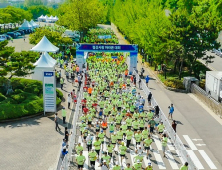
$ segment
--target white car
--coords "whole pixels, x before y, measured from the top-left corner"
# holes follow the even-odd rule
[[[7,40],[7,37],[4,35],[0,35],[0,42]]]
[[[218,56],[222,57],[222,53],[221,49],[217,49],[219,50],[215,50],[215,54]]]

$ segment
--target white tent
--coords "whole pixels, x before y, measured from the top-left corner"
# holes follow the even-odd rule
[[[32,20],[28,23],[31,23],[29,24],[33,26],[33,28],[38,28],[40,26],[37,24]]]
[[[56,22],[58,19],[58,17],[56,16],[53,18]]]
[[[56,65],[57,61],[50,56],[47,52],[44,52],[45,57],[52,63],[55,65]]]
[[[43,72],[46,71],[54,71],[55,69],[55,67],[56,63],[52,60],[55,60],[51,58],[47,52],[46,52],[44,53],[43,53],[39,59],[38,59],[34,65],[35,66],[36,66],[34,70],[34,73],[32,75],[32,79],[37,80],[43,81]]]
[[[38,16],[38,20],[39,22],[45,20],[45,18],[42,14],[39,18]]]
[[[44,36],[39,43],[30,50],[30,51],[45,52],[56,52],[60,49],[59,48],[53,45],[46,37],[47,36]]]
[[[27,20],[23,21],[25,22],[18,28],[24,30],[33,29],[32,24],[31,26]]]

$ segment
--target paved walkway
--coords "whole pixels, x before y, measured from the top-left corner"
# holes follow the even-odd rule
[[[59,156],[61,149],[62,140],[64,137],[64,126],[72,126],[69,124],[62,124],[61,110],[62,106],[65,106],[67,111],[67,120],[68,122],[72,110],[68,109],[66,100],[67,98],[67,94],[70,93],[73,87],[70,83],[65,80],[64,90],[62,90],[64,95],[64,99],[61,105],[58,109],[58,113],[60,120],[59,124],[61,128],[61,133],[55,131],[54,114],[47,113],[46,117],[40,116],[26,120],[8,123],[1,123],[0,128],[1,139],[0,142],[1,150],[0,169],[5,170],[18,170],[22,169],[33,170],[55,170],[57,165]],[[62,75],[64,75],[64,71],[62,69]],[[58,86],[59,90],[60,88],[59,84]]]
[[[179,136],[182,141],[187,148],[191,149],[190,154],[191,158],[195,161],[196,165],[198,165],[199,169],[213,169],[213,163],[217,169],[222,169],[222,151],[221,153],[222,145],[222,137],[219,135],[222,131],[222,127],[220,123],[213,117],[200,105],[202,103],[192,94],[187,94],[169,91],[165,89],[152,73],[149,68],[145,68],[145,75],[150,75],[152,79],[149,83],[149,87],[162,110],[166,113],[168,113],[168,107],[172,102],[175,107],[174,119],[178,121],[178,125],[177,130]],[[118,31],[113,24],[112,28],[116,34],[119,39],[120,44],[126,44],[128,43]],[[141,58],[138,63],[137,68],[139,71],[141,68]]]

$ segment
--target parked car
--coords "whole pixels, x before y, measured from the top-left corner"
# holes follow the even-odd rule
[[[0,42],[7,40],[7,37],[4,35],[0,35]]]
[[[26,33],[22,30],[18,30],[15,32],[19,32],[22,36],[23,35]]]
[[[18,37],[17,34],[16,34],[13,32],[7,32],[7,35],[11,36],[13,39]]]
[[[216,50],[215,49],[215,54],[221,57],[222,57],[222,50],[220,49]]]
[[[12,37],[10,35],[4,34],[2,35],[6,36],[7,40],[11,40]]]
[[[17,36],[17,37],[21,36],[21,33],[14,31],[14,32]]]

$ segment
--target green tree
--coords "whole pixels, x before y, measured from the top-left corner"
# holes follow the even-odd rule
[[[42,15],[46,15],[49,14],[50,16],[50,12],[51,12],[49,8],[43,5],[35,5],[37,6],[32,6],[28,7],[28,11],[32,14],[34,19],[36,19]]]
[[[68,44],[72,44],[72,40],[70,38],[66,37],[62,37],[62,32],[52,31],[49,30],[45,28],[38,28],[34,33],[30,34],[30,35],[29,39],[31,44],[36,44],[41,40],[44,35],[45,35],[50,42],[56,46],[62,45],[62,44],[66,45]]]
[[[67,27],[72,30],[78,30],[86,32],[89,28],[94,27],[103,19],[104,15],[104,7],[100,1],[98,0],[89,0],[91,1],[85,0],[69,0],[71,1],[65,3],[60,6],[58,10],[60,14],[58,22],[59,25],[62,25]]]
[[[29,51],[15,52],[14,51],[14,47],[7,47],[8,41],[2,41],[4,42],[0,42],[0,76],[2,77],[6,77],[9,79],[10,79],[14,76],[22,77],[27,75],[31,74],[34,67],[32,63],[34,63],[39,55],[38,53]]]
[[[24,2],[24,6],[28,7],[33,6],[42,5],[46,5],[42,2],[46,2],[42,0],[25,0]]]
[[[8,23],[14,23],[14,26],[16,26],[16,23],[20,23],[23,22],[24,19],[29,20],[31,20],[32,16],[32,14],[27,11],[26,11],[22,9],[10,6],[8,6],[8,7],[0,9],[0,22],[1,24]]]

